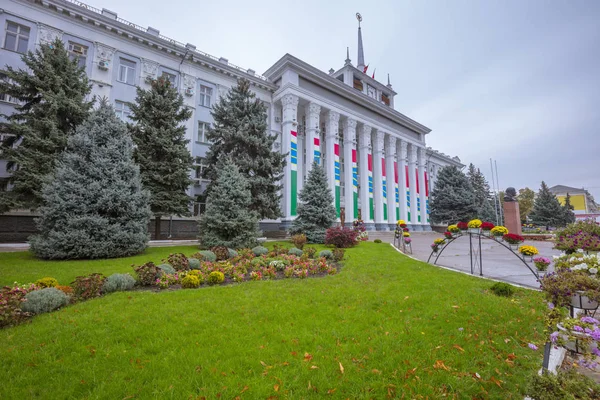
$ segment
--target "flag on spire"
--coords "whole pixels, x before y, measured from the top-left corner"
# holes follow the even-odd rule
[[[372,78],[373,79],[375,79],[375,75],[376,67],[373,71]]]
[[[364,73],[366,74],[369,67],[369,65],[366,65],[365,67],[364,65],[363,72]]]

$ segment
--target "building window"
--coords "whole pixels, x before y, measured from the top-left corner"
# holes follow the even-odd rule
[[[388,106],[390,106],[390,99],[388,95],[384,93],[382,93],[381,97],[381,101]]]
[[[132,120],[130,119],[131,111],[129,105],[125,102],[119,101],[115,101],[115,111],[118,118],[120,119],[124,122],[129,122]]]
[[[74,42],[69,42],[68,44],[69,58],[72,60],[77,60],[78,66],[85,68],[86,66],[86,62],[88,50],[88,47]]]
[[[201,143],[209,143],[208,138],[207,140],[207,135],[210,125],[209,123],[203,122],[199,122],[198,125],[198,133],[196,142]]]
[[[377,99],[377,90],[373,87],[369,85],[367,85],[367,95],[372,98],[375,99]]]
[[[0,101],[7,102],[15,104],[19,104],[18,100],[5,93],[0,93]],[[0,80],[5,82],[9,82],[9,81],[6,75],[2,73],[0,73]]]
[[[213,92],[212,88],[206,86],[200,85],[200,105],[206,107],[210,107],[211,105],[212,92]]]
[[[134,84],[135,79],[135,75],[136,63],[132,61],[126,59],[120,58],[118,81],[132,85]]]
[[[204,173],[207,166],[206,161],[206,159],[202,157],[196,157],[194,161],[195,179],[203,179],[204,177]]]
[[[363,91],[363,84],[361,80],[356,77],[354,77],[353,83],[353,87],[358,90],[361,91]]]
[[[176,86],[176,76],[177,75],[166,72],[162,72],[161,78],[162,77],[170,82],[171,86],[174,87]]]
[[[195,216],[199,216],[203,214],[204,213],[206,209],[206,205],[205,203],[195,202],[194,205],[193,215]]]
[[[30,32],[30,28],[7,20],[4,48],[8,50],[14,51],[23,54],[27,52],[28,47],[28,43]]]

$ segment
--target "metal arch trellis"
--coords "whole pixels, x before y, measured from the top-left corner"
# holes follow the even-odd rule
[[[524,259],[524,258],[517,253],[509,246],[492,236],[484,235],[480,233],[467,232],[466,234],[460,233],[450,239],[443,245],[439,251],[432,251],[427,261],[429,264],[434,254],[437,254],[433,263],[436,264],[443,251],[453,242],[457,239],[466,235],[469,235],[469,254],[470,258],[471,274],[475,274],[475,269],[479,266],[479,275],[483,277],[483,261],[481,244],[482,238],[491,240],[499,244],[510,251],[514,255],[525,265],[536,278],[539,279],[539,275],[537,271],[531,268],[531,267]]]

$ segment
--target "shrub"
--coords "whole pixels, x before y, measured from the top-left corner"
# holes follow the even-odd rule
[[[600,385],[590,378],[582,374],[577,373],[573,368],[566,371],[559,370],[557,375],[550,373],[544,373],[541,375],[534,373],[527,388],[526,395],[537,400],[544,400],[567,399],[573,400],[577,399],[582,400],[591,400],[600,398]]]
[[[307,248],[303,250],[306,255],[308,255],[309,258],[314,258],[314,257],[316,253],[317,249],[313,247],[307,247]]]
[[[159,287],[161,289],[166,289],[170,286],[175,284],[180,283],[178,274],[176,273],[174,274],[163,274],[155,281],[155,285]]]
[[[315,228],[311,230],[308,230],[304,232],[307,238],[307,243],[321,244],[325,243],[326,229],[324,228]]]
[[[292,255],[299,257],[301,257],[303,253],[303,252],[300,248],[296,247],[294,248],[289,249],[289,254]]]
[[[291,236],[291,241],[297,249],[298,249],[302,250],[307,241],[307,239],[306,235],[302,234],[298,234]]]
[[[170,264],[175,270],[179,271],[183,271],[189,269],[189,265],[188,258],[182,253],[174,253],[169,255],[167,259],[169,265]]]
[[[273,246],[273,250],[269,252],[270,256],[277,257],[275,256],[285,255],[289,253],[289,249],[286,247],[276,244]]]
[[[135,279],[131,275],[127,274],[120,274],[116,273],[109,276],[104,283],[102,289],[102,293],[109,293],[117,291],[124,291],[131,290],[135,285]]]
[[[200,269],[201,263],[199,259],[195,258],[190,258],[188,259],[189,263],[189,268],[192,270],[196,270]]]
[[[375,238],[374,243],[382,243],[382,240],[380,239],[376,239]]]
[[[133,266],[138,278],[141,285],[148,286],[153,285],[158,277],[159,277],[161,273],[161,269],[156,266],[153,262],[149,262],[137,267]]]
[[[49,277],[45,277],[45,278],[40,279],[35,282],[35,285],[41,288],[46,288],[55,287],[58,285],[58,281],[54,278]]]
[[[49,312],[57,309],[68,304],[69,300],[69,296],[63,292],[53,287],[48,287],[43,289],[30,292],[25,296],[25,302],[23,302],[21,307],[23,311],[30,313],[39,314]]]
[[[275,268],[275,270],[279,271],[283,271],[285,269],[286,265],[286,264],[284,261],[280,260],[274,260],[269,263],[269,266]]]
[[[341,261],[343,258],[345,254],[345,250],[340,248],[337,248],[333,250],[333,260],[337,262]]]
[[[228,250],[228,258],[233,258],[238,256],[238,252],[235,250],[230,248],[226,249]]]
[[[354,246],[358,243],[358,232],[352,229],[343,227],[335,227],[327,229],[325,239],[325,244],[334,246],[340,248],[346,248]]]
[[[319,257],[323,257],[327,259],[332,259],[333,257],[333,255],[332,251],[328,250],[321,250],[323,251],[319,252]]]
[[[242,248],[244,249],[239,249],[238,252],[239,257],[246,259],[253,258],[254,256],[252,249],[246,248]]]
[[[64,286],[60,285],[59,285],[55,287],[57,288],[56,289],[63,291],[64,293],[68,295],[72,295],[73,291],[73,288],[69,286],[65,285]]]
[[[209,274],[207,281],[209,285],[211,285],[223,283],[225,278],[223,273],[219,271],[214,271]]]
[[[227,260],[229,257],[229,252],[227,247],[223,246],[216,246],[210,249],[216,256],[216,261],[220,261]]]
[[[181,280],[181,284],[182,288],[186,289],[197,288],[200,286],[200,281],[199,276],[192,274],[188,274]]]
[[[252,249],[252,250],[255,256],[258,257],[262,255],[266,254],[270,251],[265,247],[261,246],[257,246]]]
[[[197,259],[201,261],[216,262],[217,258],[215,254],[211,251],[201,251],[192,255],[192,257]]]
[[[93,273],[87,276],[82,276],[76,277],[74,282],[70,283],[73,288],[74,298],[78,300],[84,300],[100,296],[103,285],[106,278],[103,274],[97,273]]]
[[[12,287],[6,286],[0,289],[0,327],[2,327],[16,324],[28,317],[28,313],[24,312],[21,308],[22,303],[25,301],[25,297],[28,293],[37,289],[37,286],[32,284],[21,287],[19,286]]]
[[[497,282],[493,285],[492,285],[490,289],[497,295],[499,296],[508,297],[512,296],[514,294],[514,290],[513,286],[503,282]]]
[[[200,284],[203,284],[205,281],[206,280],[204,275],[203,274],[200,270],[193,270],[188,272],[188,275],[193,275],[198,277],[199,279]]]
[[[161,270],[166,274],[172,274],[176,273],[176,270],[169,264],[164,263],[157,266]]]
[[[253,259],[252,258],[251,264],[254,268],[258,268],[264,266],[266,266],[268,263],[267,259],[266,259],[262,257],[257,257]]]

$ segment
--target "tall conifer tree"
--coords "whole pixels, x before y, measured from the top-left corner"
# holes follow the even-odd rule
[[[134,154],[135,161],[139,165],[143,185],[150,193],[150,206],[155,218],[155,238],[160,239],[160,225],[161,217],[170,215],[189,216],[191,199],[187,194],[187,190],[191,183],[190,174],[192,167],[192,158],[187,146],[190,141],[185,138],[186,130],[184,123],[190,118],[192,112],[184,106],[183,98],[174,86],[165,77],[161,77],[151,81],[151,87],[148,91],[138,87],[136,101],[131,107],[133,124],[128,125],[136,147]]]
[[[467,176],[472,187],[475,198],[475,202],[477,209],[477,217],[484,221],[496,221],[496,213],[494,209],[494,200],[491,195],[489,184],[482,172],[471,163],[468,168]]]
[[[532,222],[537,225],[557,227],[564,226],[565,224],[564,218],[565,214],[563,209],[555,195],[551,192],[543,180],[540,189],[535,199],[532,211],[529,216]]]
[[[230,155],[242,174],[246,177],[250,185],[251,197],[250,209],[256,211],[261,219],[275,219],[281,216],[279,192],[281,188],[280,180],[282,176],[285,156],[273,150],[273,145],[276,139],[276,135],[270,135],[267,131],[267,119],[266,107],[250,90],[250,82],[240,78],[237,86],[232,88],[219,102],[213,106],[212,113],[214,124],[207,134],[207,138],[211,144],[210,150],[207,154],[207,177],[213,181],[217,178],[218,161],[224,157]],[[207,189],[209,194],[214,185],[210,183]]]
[[[447,166],[440,169],[435,186],[431,193],[430,206],[431,211],[430,216],[431,220],[436,223],[455,223],[459,221],[467,221],[473,218],[477,215],[477,210],[476,201],[473,189],[466,175],[455,166]]]
[[[89,114],[93,101],[88,100],[91,87],[84,69],[79,67],[76,60],[71,60],[60,38],[49,44],[43,44],[35,53],[29,52],[21,57],[27,68],[16,70],[7,65],[5,73],[7,81],[0,81],[0,93],[4,93],[20,101],[13,114],[3,116],[5,121],[0,123],[0,132],[8,134],[8,138],[2,144],[2,158],[8,161],[7,168],[11,174],[9,181],[13,185],[11,191],[2,193],[0,197],[0,214],[15,208],[35,209],[42,204],[41,191],[42,186],[54,169],[56,160],[66,147],[68,138],[73,135],[76,127],[82,123]]]
[[[562,205],[563,211],[563,224],[566,225],[570,224],[575,222],[576,218],[574,212],[573,213],[574,208],[572,205],[570,200],[571,198],[569,193],[567,193],[565,199],[565,203],[566,204]]]
[[[329,187],[326,175],[322,167],[314,161],[312,168],[309,172],[306,182],[299,195],[300,203],[297,208],[297,215],[290,230],[291,234],[301,233],[305,234],[309,242],[314,243],[324,243],[326,230],[332,226],[336,219],[336,210],[333,204],[334,198],[331,190]]]
[[[37,221],[39,233],[31,238],[31,250],[39,257],[49,259],[105,258],[129,256],[144,251],[148,240],[147,229],[150,217],[147,192],[142,189],[139,171],[133,160],[133,144],[124,123],[117,118],[112,107],[103,100],[98,110],[92,112],[87,120],[77,128],[75,135],[68,139],[68,149],[60,156],[53,179],[42,188],[43,205],[39,209],[41,216]]]
[[[216,246],[224,246],[232,248],[254,247],[258,234],[258,213],[249,209],[251,199],[249,183],[230,157],[227,157],[218,164],[217,177],[213,183],[213,189],[208,193],[206,211],[199,217],[199,237],[200,247],[209,248]]]

